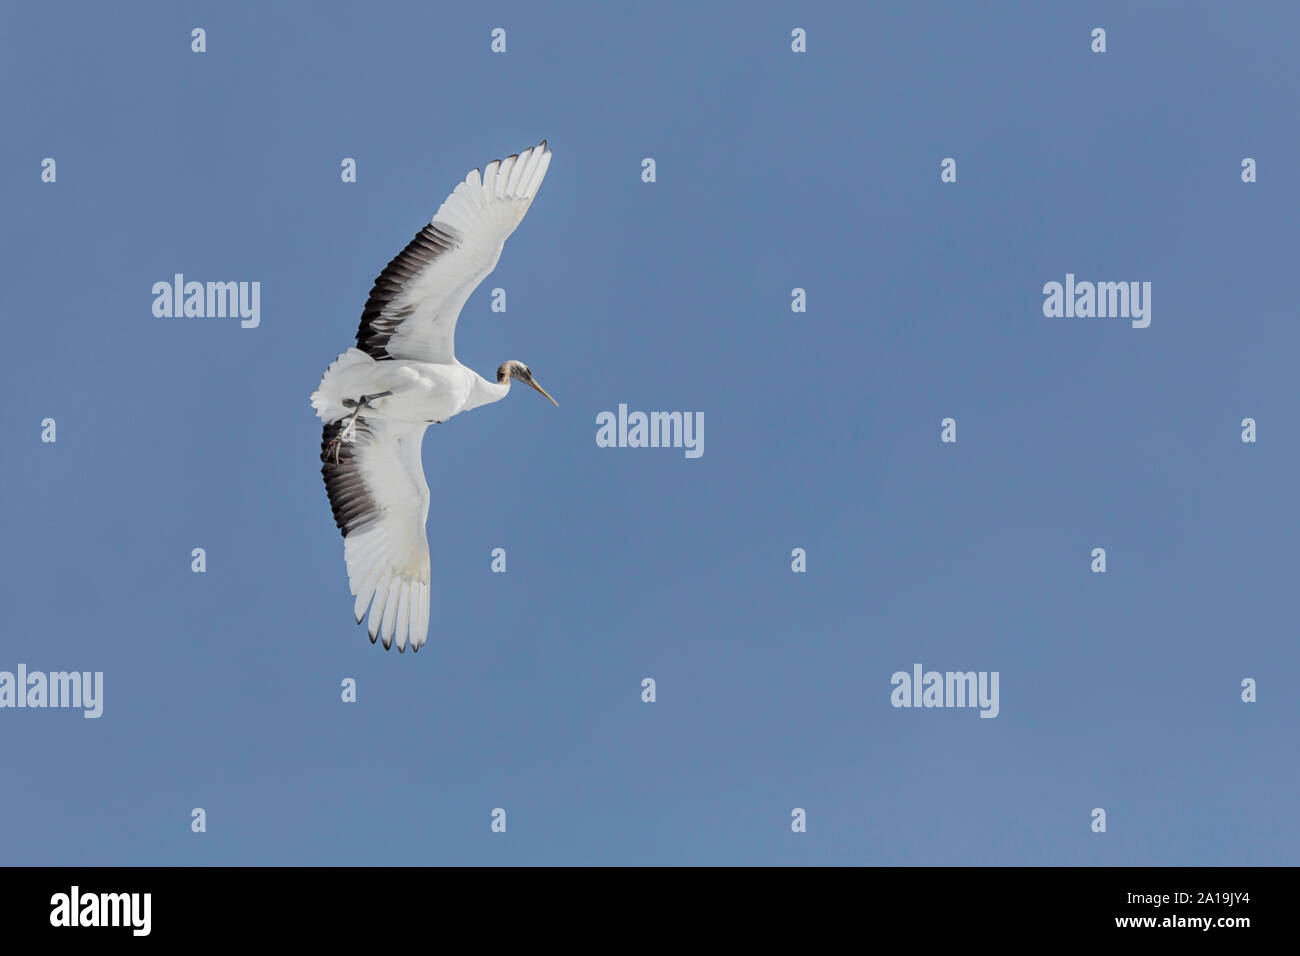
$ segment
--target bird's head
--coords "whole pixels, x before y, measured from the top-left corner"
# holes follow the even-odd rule
[[[499,367],[497,374],[498,384],[506,384],[512,378],[536,390],[558,407],[558,402],[536,382],[530,369],[521,362],[514,360],[508,360]]]

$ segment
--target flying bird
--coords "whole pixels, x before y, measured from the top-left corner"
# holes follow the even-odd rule
[[[456,360],[453,337],[461,307],[498,262],[505,242],[524,218],[550,165],[551,151],[543,143],[470,172],[450,193],[429,222],[375,280],[359,322],[357,345],[344,351],[327,369],[310,402],[324,425],[321,449],[322,473],[335,520],[344,537],[344,551],[357,624],[369,613],[367,629],[371,641],[416,650],[426,641],[430,612],[430,562],[425,528],[431,496],[423,473],[421,450],[425,430],[464,411],[503,399],[516,379],[555,403],[522,361],[504,361],[491,382]]]

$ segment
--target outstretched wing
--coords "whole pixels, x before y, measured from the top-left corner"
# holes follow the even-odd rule
[[[335,519],[345,538],[345,556],[352,595],[356,596],[354,615],[359,624],[370,606],[368,632],[372,643],[380,636],[387,650],[395,639],[400,653],[408,643],[415,651],[425,642],[428,632],[430,567],[425,525],[430,497],[422,469],[421,444],[427,425],[357,418],[354,440],[333,443],[344,429],[343,421],[325,424],[322,442],[322,472]]]
[[[376,359],[406,359],[443,363],[454,362],[454,334],[459,312],[470,295],[496,265],[505,241],[520,223],[536,195],[550,163],[551,153],[544,140],[540,145],[487,165],[480,178],[479,169],[472,170],[439,207],[432,220],[378,276],[365,306],[357,335],[357,346]]]

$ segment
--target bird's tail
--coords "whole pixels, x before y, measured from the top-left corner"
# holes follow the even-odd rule
[[[374,359],[358,348],[352,347],[339,355],[327,369],[317,389],[311,396],[311,403],[319,418],[326,423],[338,421],[349,414],[351,410],[343,405],[344,391],[341,385],[343,373],[360,365],[373,363]]]

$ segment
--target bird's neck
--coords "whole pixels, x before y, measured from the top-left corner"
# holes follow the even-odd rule
[[[511,385],[508,377],[504,383],[498,382],[491,382],[476,374],[475,373],[471,386],[470,393],[461,411],[467,410],[498,401],[505,397]]]

